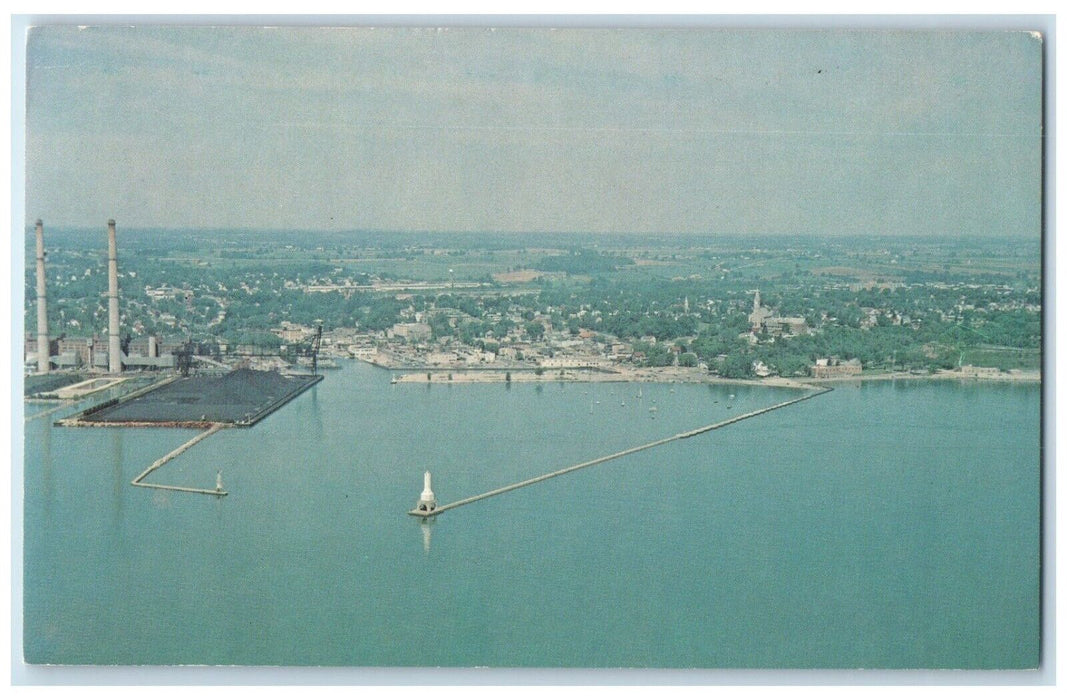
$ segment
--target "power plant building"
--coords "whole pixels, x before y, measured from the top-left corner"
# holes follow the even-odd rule
[[[131,342],[127,353],[123,352],[120,334],[120,327],[116,229],[114,219],[108,220],[108,333],[106,342],[97,336],[49,338],[48,330],[45,261],[42,219],[35,221],[36,249],[37,334],[27,334],[24,345],[24,356],[28,365],[32,362],[38,373],[47,373],[52,366],[64,369],[75,368],[104,369],[110,373],[121,373],[124,366],[143,368],[171,368],[175,366],[174,352],[183,342],[161,343],[158,338],[151,336]]]

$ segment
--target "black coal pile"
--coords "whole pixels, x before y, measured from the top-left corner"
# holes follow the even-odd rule
[[[196,376],[183,378],[134,399],[96,411],[84,418],[94,422],[192,422],[201,421],[250,424],[295,396],[320,378],[309,376],[287,376],[274,371],[262,371],[239,369],[222,376]]]

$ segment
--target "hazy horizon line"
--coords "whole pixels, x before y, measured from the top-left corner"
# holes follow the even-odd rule
[[[295,235],[300,234],[336,235],[366,234],[416,236],[421,235],[481,236],[517,237],[522,236],[572,236],[636,238],[818,238],[888,240],[899,239],[948,239],[963,240],[996,239],[1027,240],[1042,237],[1009,233],[970,233],[936,232],[921,233],[915,232],[895,233],[791,232],[688,232],[668,231],[646,232],[559,230],[525,230],[521,231],[499,230],[405,229],[379,228],[346,228],[342,229],[238,226],[201,226],[125,225],[116,221],[117,230],[153,232],[194,232],[203,233],[216,232]],[[46,236],[49,229],[70,232],[94,232],[107,230],[107,222],[95,225],[61,223],[49,224],[45,219],[43,223]],[[26,233],[34,234],[36,220],[24,226]]]

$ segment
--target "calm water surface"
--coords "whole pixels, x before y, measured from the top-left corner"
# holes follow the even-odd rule
[[[649,384],[389,385],[389,372],[351,362],[253,429],[222,431],[154,473],[156,482],[212,488],[218,468],[230,493],[226,499],[134,488],[128,483],[149,464],[196,433],[158,429],[69,429],[50,425],[63,412],[26,423],[24,590],[25,657],[30,663],[755,668],[1023,668],[1037,665],[1039,631],[1040,387],[906,382],[845,386],[801,404],[444,513],[429,525],[407,515],[421,491],[423,470],[431,469],[439,502],[444,503],[793,397],[788,389]]]

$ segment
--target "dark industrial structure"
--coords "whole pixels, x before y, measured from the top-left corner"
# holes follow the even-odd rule
[[[321,375],[283,375],[278,372],[239,369],[220,376],[199,376],[177,377],[141,392],[95,406],[59,424],[73,426],[89,426],[202,427],[220,423],[240,427],[253,425],[322,379]]]

